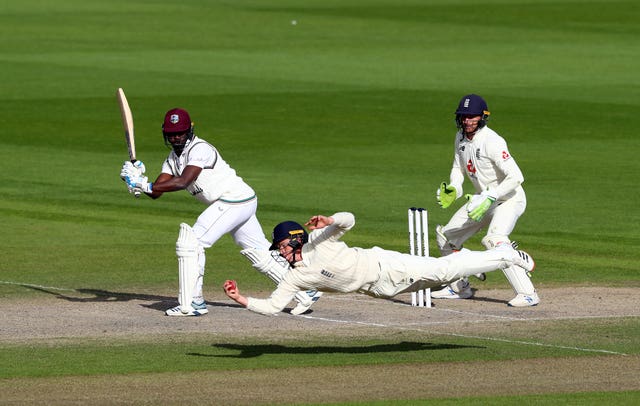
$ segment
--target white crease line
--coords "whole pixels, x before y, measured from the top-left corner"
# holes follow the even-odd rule
[[[547,344],[535,342],[529,342],[525,341],[511,340],[496,338],[489,337],[475,336],[464,335],[452,333],[434,333],[437,334],[446,335],[459,337],[485,340],[502,342],[518,344],[538,346],[573,350],[587,352],[594,352],[611,354],[627,356],[629,354],[612,351],[597,349],[592,349],[586,348],[557,345]]]
[[[510,320],[515,321],[525,321],[530,319],[525,318],[508,316],[503,316],[491,314],[483,313],[477,313],[473,312],[456,310],[452,309],[433,309],[437,311],[456,313],[459,314],[475,316],[481,317],[494,318]]]
[[[318,317],[304,315],[292,316],[295,317],[301,317],[312,320],[316,320],[332,322],[338,323],[349,324],[358,324],[368,326],[382,327],[387,328],[391,326],[385,324],[368,322],[354,321],[346,320],[332,319],[328,318]]]
[[[356,324],[377,327],[390,328],[413,331],[419,331],[435,335],[439,335],[450,336],[483,340],[502,342],[516,344],[537,346],[562,349],[566,349],[585,352],[591,352],[611,354],[627,356],[628,354],[613,351],[578,347],[574,347],[533,342],[503,339],[491,337],[476,336],[451,333],[436,332],[418,328],[414,328],[403,326],[364,322],[358,321],[340,320],[301,315],[301,317],[312,320],[317,320],[341,323],[350,324]]]
[[[0,284],[13,285],[29,287],[43,289],[47,289],[61,291],[76,291],[76,289],[61,288],[57,287],[45,286],[33,284],[24,283],[8,281],[0,281]]]

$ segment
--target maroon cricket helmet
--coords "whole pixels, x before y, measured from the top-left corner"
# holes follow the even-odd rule
[[[168,111],[165,115],[163,124],[162,129],[164,133],[184,133],[190,130],[192,125],[190,117],[187,111],[179,108],[175,108]]]

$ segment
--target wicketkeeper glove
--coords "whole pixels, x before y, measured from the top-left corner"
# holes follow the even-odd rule
[[[478,222],[482,220],[486,213],[490,208],[493,203],[496,199],[494,196],[490,195],[488,191],[484,191],[480,194],[473,195],[469,195],[464,196],[470,201],[467,204],[467,211],[470,218]]]
[[[436,199],[439,205],[444,209],[448,208],[457,198],[457,192],[456,188],[444,182],[442,182],[437,190],[436,195]]]
[[[152,193],[152,183],[148,182],[148,178],[145,176],[141,176],[133,177],[126,176],[124,180],[125,180],[129,189],[130,193],[134,193],[136,189],[146,193]]]

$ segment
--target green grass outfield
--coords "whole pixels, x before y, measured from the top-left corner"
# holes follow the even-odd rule
[[[198,135],[215,144],[229,163],[259,194],[258,216],[267,234],[279,220],[303,221],[311,215],[347,211],[355,213],[358,226],[344,238],[350,245],[406,250],[406,208],[419,205],[429,209],[431,226],[445,223],[454,210],[439,210],[433,193],[440,182],[448,180],[455,132],[453,111],[462,95],[472,92],[484,95],[492,112],[490,126],[505,137],[524,174],[529,207],[511,237],[535,257],[538,267],[534,282],[538,288],[566,286],[640,287],[640,230],[637,117],[640,111],[640,4],[636,1],[485,1],[311,0],[261,1],[57,0],[25,0],[0,6],[0,94],[2,162],[0,197],[3,254],[0,264],[0,301],[31,296],[36,300],[42,294],[21,285],[147,293],[175,291],[177,275],[174,246],[180,222],[192,223],[204,207],[185,193],[168,194],[156,201],[131,197],[117,174],[127,156],[115,91],[124,87],[134,114],[138,154],[153,178],[168,152],[159,129],[166,109],[179,106],[190,111]],[[162,343],[100,343],[0,347],[1,379],[193,371],[192,366]],[[227,235],[208,252],[206,294],[219,298],[221,282],[232,276],[249,290],[268,292],[272,283],[251,269]],[[564,351],[531,350],[493,343],[490,357],[464,350],[433,360],[428,352],[407,360],[374,353],[363,359],[332,358],[328,364],[400,363],[571,356]],[[609,327],[620,340],[601,342],[596,329],[589,335],[604,347],[629,354],[639,354],[637,317]],[[293,360],[273,354],[265,359],[248,359],[240,366],[229,363],[216,368],[287,368]],[[579,394],[584,403],[639,401],[637,392]],[[135,359],[144,346],[146,371],[137,370],[135,362],[99,369],[108,360]],[[565,401],[567,395],[543,394],[526,398],[542,405]],[[482,288],[505,287],[504,278],[490,278]],[[301,354],[294,361],[312,365],[318,362],[312,354]],[[47,354],[50,364],[29,359],[32,353]],[[302,346],[315,347],[328,344],[318,337]],[[515,400],[496,397],[487,404],[508,404]],[[175,337],[197,347],[209,342]],[[481,249],[479,235],[467,247]],[[176,362],[162,363],[166,354]]]

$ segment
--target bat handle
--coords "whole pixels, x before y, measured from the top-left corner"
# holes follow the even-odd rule
[[[141,193],[140,191],[135,191],[134,194],[135,197],[138,198],[140,197]],[[138,161],[138,160],[134,158],[135,159],[130,159],[130,161],[132,164]]]

